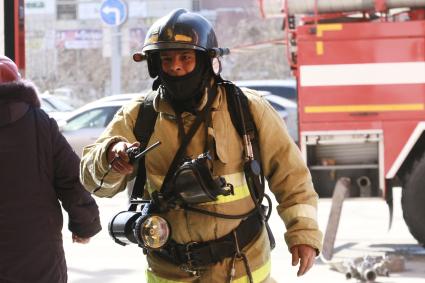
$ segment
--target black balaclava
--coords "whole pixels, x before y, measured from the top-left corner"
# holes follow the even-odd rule
[[[159,76],[165,91],[165,94],[172,104],[180,110],[185,111],[194,112],[194,110],[202,98],[203,90],[210,78],[209,69],[206,60],[206,55],[200,51],[196,51],[196,64],[193,71],[183,76],[171,76],[163,72],[161,66],[159,69]]]

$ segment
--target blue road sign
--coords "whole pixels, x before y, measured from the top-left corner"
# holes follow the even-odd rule
[[[125,2],[120,0],[104,0],[101,5],[100,11],[100,15],[103,22],[108,25],[113,26],[118,26],[125,22],[125,21],[127,17],[127,6]]]

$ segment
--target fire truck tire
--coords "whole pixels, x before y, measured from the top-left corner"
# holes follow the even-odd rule
[[[421,159],[417,160],[414,164],[410,172],[405,178],[402,193],[402,197],[401,201],[404,219],[411,233],[420,244],[425,247],[425,223],[424,219],[425,213],[425,187],[424,183],[425,169],[425,155],[423,155]]]

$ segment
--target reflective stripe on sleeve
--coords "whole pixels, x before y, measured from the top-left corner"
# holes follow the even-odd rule
[[[305,204],[298,204],[293,206],[292,206],[284,210],[281,215],[285,224],[291,223],[290,222],[294,219],[295,219],[299,217],[303,217],[310,218],[317,222],[317,211],[315,207],[311,205]]]
[[[257,283],[262,282],[269,276],[271,269],[271,260],[269,259],[264,265],[257,269],[252,272],[252,275],[254,283]],[[231,282],[236,283],[248,283],[249,281],[248,276],[246,275]]]

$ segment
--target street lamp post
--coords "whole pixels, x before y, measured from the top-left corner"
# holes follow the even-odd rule
[[[103,22],[111,27],[111,90],[111,94],[117,94],[121,93],[121,33],[120,26],[124,23],[127,18],[127,6],[125,2],[121,0],[104,0],[101,5],[100,11],[100,15]]]

